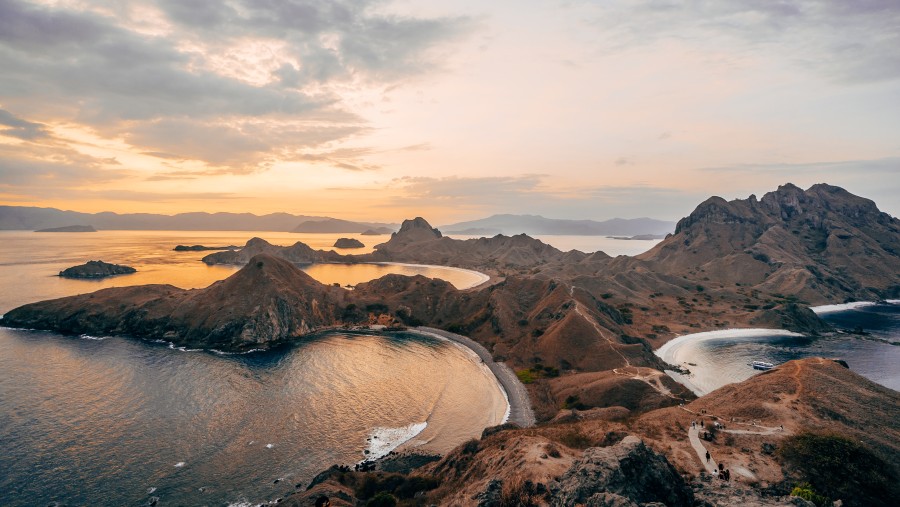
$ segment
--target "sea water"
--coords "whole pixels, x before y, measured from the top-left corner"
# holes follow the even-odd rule
[[[32,506],[57,502],[73,505],[140,505],[158,496],[160,505],[220,505],[272,501],[308,484],[315,474],[334,464],[351,465],[402,448],[441,454],[503,420],[508,408],[505,396],[487,367],[453,343],[414,334],[324,334],[273,350],[234,354],[178,349],[167,344],[104,336],[68,336],[0,327],[0,506]],[[315,247],[328,246],[339,236],[209,232],[120,231],[74,234],[46,234],[0,231],[0,314],[28,302],[88,292],[111,286],[168,283],[184,288],[204,287],[235,272],[236,266],[207,266],[198,260],[208,252],[173,252],[175,244],[240,245],[255,235],[286,246],[301,239]],[[483,279],[476,273],[432,267],[387,265],[324,265],[325,270],[308,272],[325,283],[355,284],[387,273],[418,274],[443,278],[464,288]],[[135,266],[139,273],[97,281],[69,280],[55,276],[62,269],[94,259]]]
[[[760,330],[728,330],[682,336],[661,347],[657,353],[670,363],[680,365],[691,372],[688,376],[672,375],[700,396],[727,384],[742,381],[760,372],[749,366],[754,360],[779,364],[795,359],[810,357],[822,357],[845,360],[853,371],[891,389],[900,390],[900,304],[887,302],[830,307],[819,312],[821,318],[842,332],[817,337],[805,336],[795,333]]]

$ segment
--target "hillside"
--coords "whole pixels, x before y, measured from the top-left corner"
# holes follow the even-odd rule
[[[391,234],[397,227],[393,224],[362,222],[356,222],[331,218],[324,219],[308,220],[301,223],[291,230],[291,232],[298,233],[361,233],[369,231],[375,232],[381,234]]]

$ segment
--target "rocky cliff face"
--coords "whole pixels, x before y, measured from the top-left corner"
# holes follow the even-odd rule
[[[719,197],[710,198],[677,224],[676,233],[639,258],[650,262],[655,267],[695,278],[703,277],[749,285],[770,293],[790,294],[812,302],[876,299],[890,297],[900,292],[900,220],[880,211],[872,201],[854,195],[840,188],[824,184],[814,185],[805,191],[787,183],[757,200],[754,195],[747,199],[727,202]]]
[[[563,476],[549,485],[550,505],[561,507],[582,504],[586,505],[635,507],[656,502],[670,507],[691,506],[693,501],[693,493],[666,458],[650,449],[637,436],[628,436],[614,446],[586,449],[582,455]]]

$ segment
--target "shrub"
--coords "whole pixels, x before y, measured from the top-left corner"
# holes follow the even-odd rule
[[[900,496],[900,487],[894,468],[862,445],[841,435],[802,433],[795,436],[786,438],[777,453],[784,460],[788,472],[809,485],[812,491],[832,499],[841,499],[847,507],[865,506],[884,507],[895,505],[894,500]]]
[[[392,495],[388,493],[384,492],[380,492],[366,503],[366,507],[395,507],[397,504],[397,499]]]
[[[516,373],[516,374],[520,381],[524,384],[530,384],[534,382],[535,378],[531,370],[527,369],[519,370]]]
[[[569,448],[578,449],[585,449],[592,446],[592,442],[589,437],[577,430],[571,430],[562,434],[558,439],[558,441]]]
[[[824,507],[830,503],[830,500],[826,497],[815,492],[810,484],[806,483],[802,483],[794,487],[790,494],[792,496],[798,497],[811,502],[820,507]]]

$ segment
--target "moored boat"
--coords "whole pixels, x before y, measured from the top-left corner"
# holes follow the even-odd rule
[[[751,364],[752,367],[757,370],[769,370],[775,367],[776,366],[772,363],[760,361],[753,361]]]

